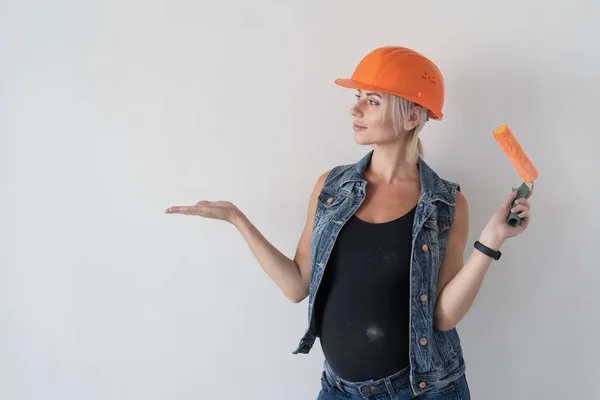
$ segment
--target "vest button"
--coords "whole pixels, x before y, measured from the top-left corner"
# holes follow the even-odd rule
[[[427,244],[423,244],[422,246],[422,250],[425,252],[429,251],[427,250],[429,249]]]
[[[420,382],[419,385],[420,388],[425,388],[427,386],[425,382]]]
[[[420,300],[423,302],[426,302],[428,298],[427,294],[423,294],[420,296]]]
[[[426,338],[421,338],[419,342],[422,345],[426,345],[428,342]]]
[[[328,198],[327,201],[328,204],[331,204],[332,203],[334,199],[332,198]]]
[[[360,388],[360,390],[361,394],[366,395],[368,395],[372,393],[372,388],[369,386],[364,386]]]

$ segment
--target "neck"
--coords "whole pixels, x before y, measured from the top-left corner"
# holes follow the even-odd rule
[[[373,154],[370,162],[364,174],[372,180],[379,183],[392,184],[406,181],[407,180],[419,180],[419,170],[417,162],[406,162],[406,151],[405,147],[379,145],[375,145]]]

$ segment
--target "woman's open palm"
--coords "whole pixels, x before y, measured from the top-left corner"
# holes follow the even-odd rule
[[[207,218],[223,220],[228,222],[232,222],[233,218],[239,210],[235,205],[227,201],[200,201],[192,206],[172,206],[164,211],[168,214],[175,214],[194,215]]]

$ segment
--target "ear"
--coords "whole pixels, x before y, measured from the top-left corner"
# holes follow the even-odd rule
[[[422,107],[418,106],[414,106],[409,114],[408,118],[404,121],[404,128],[406,131],[410,131],[416,127],[417,126],[418,126],[423,116],[423,113],[427,113],[427,111]]]

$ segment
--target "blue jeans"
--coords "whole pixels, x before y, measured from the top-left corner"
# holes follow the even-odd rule
[[[370,380],[362,382],[349,382],[341,379],[335,375],[326,361],[324,361],[324,369],[321,378],[322,389],[319,394],[317,400],[396,400],[413,399],[418,400],[422,399],[453,400],[470,400],[470,393],[466,378],[464,374],[458,379],[442,388],[438,388],[415,397],[410,388],[409,377],[409,366],[390,376],[377,380]]]

